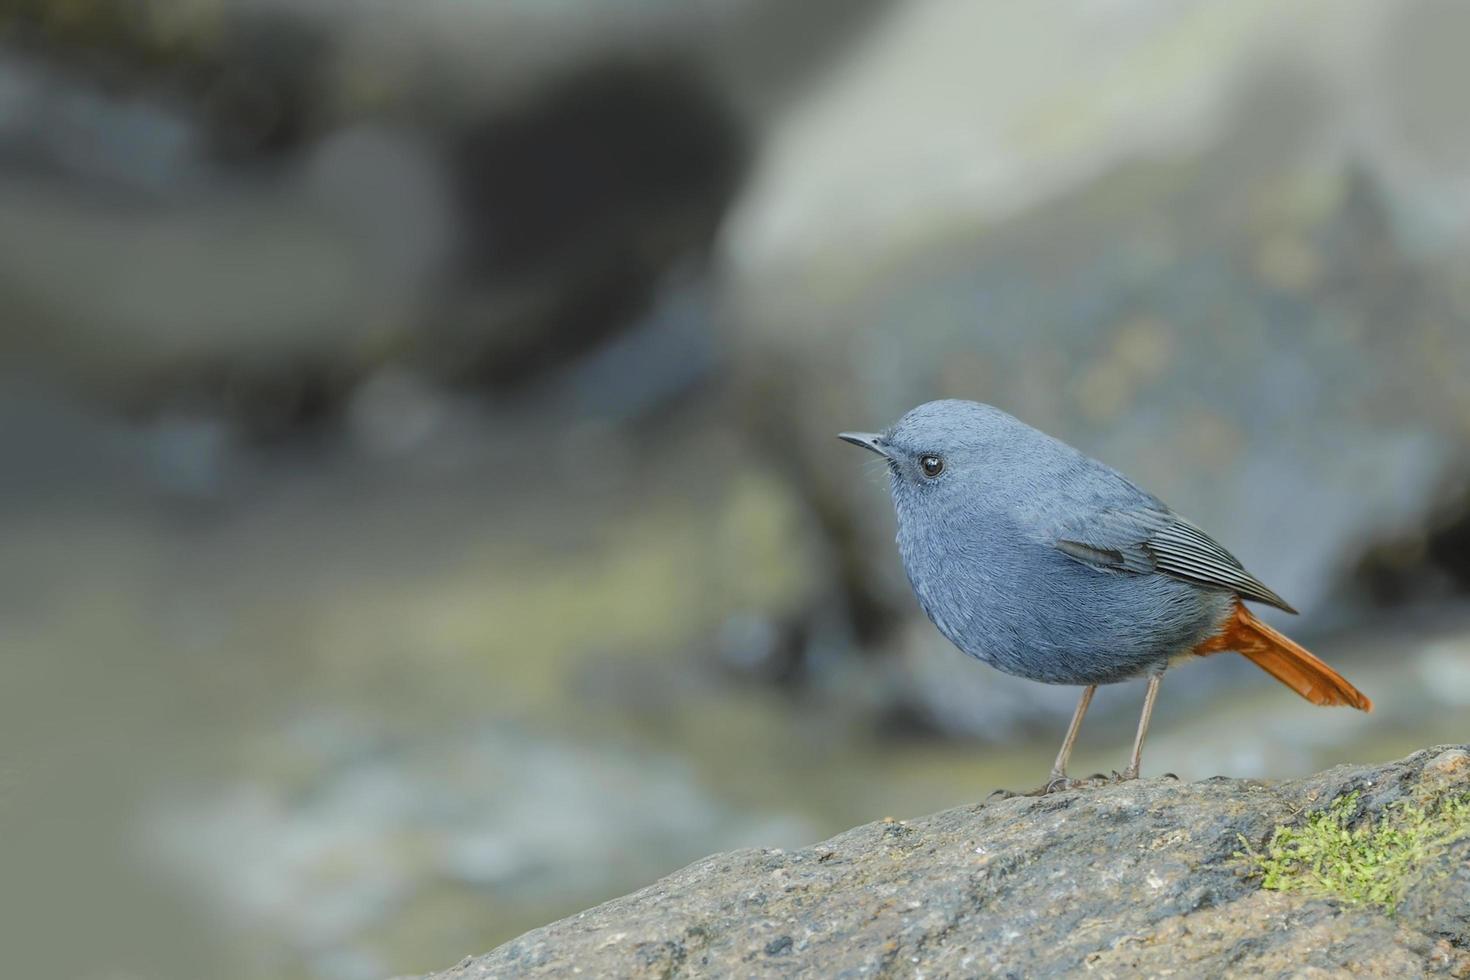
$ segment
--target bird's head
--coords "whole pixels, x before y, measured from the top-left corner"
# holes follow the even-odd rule
[[[930,401],[911,410],[887,430],[877,433],[853,432],[840,433],[839,438],[884,457],[890,474],[890,489],[900,521],[932,509],[946,508],[955,500],[971,496],[985,484],[986,471],[1007,454],[1007,449],[1030,430],[1012,417],[988,405],[962,400]]]

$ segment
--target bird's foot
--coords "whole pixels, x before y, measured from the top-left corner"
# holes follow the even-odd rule
[[[1080,781],[1071,779],[1064,774],[1053,771],[1046,783],[1023,795],[1038,797],[1052,794],[1076,787]]]
[[[997,790],[990,795],[990,799],[1005,799],[1019,796],[1040,797],[1068,790],[1091,788],[1107,783],[1107,778],[1101,774],[1080,778],[1069,777],[1064,774],[1053,773],[1047,782],[1041,786],[1027,792],[1019,792],[1004,790]]]

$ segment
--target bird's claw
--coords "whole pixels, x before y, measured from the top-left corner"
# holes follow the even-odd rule
[[[1075,781],[1062,777],[1054,777],[1043,785],[1032,790],[1021,792],[1004,789],[996,789],[987,796],[987,802],[994,802],[1021,797],[1041,797],[1075,787]]]
[[[1095,773],[1089,776],[1077,778],[1054,774],[1042,785],[1029,791],[1020,792],[1003,789],[996,789],[987,796],[987,802],[1023,797],[1041,797],[1069,790],[1088,789],[1119,782],[1131,777],[1114,771],[1109,775],[1102,773]]]
[[[1054,776],[1045,784],[1028,795],[1040,796],[1070,790],[1092,788],[1100,785],[1106,782],[1106,778],[1100,774],[1094,774],[1088,777],[1076,778],[1068,777],[1064,775]]]

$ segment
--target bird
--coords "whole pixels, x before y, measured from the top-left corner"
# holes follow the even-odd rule
[[[1047,781],[1034,794],[1094,784],[1101,778],[1069,779],[1066,769],[1086,711],[1099,686],[1146,678],[1147,688],[1129,760],[1116,781],[1138,779],[1143,745],[1165,670],[1180,661],[1225,652],[1238,652],[1310,702],[1372,710],[1372,701],[1333,668],[1256,616],[1244,603],[1259,602],[1293,614],[1297,612],[1212,537],[1113,468],[991,405],[949,398],[918,405],[883,432],[842,432],[838,438],[877,454],[886,462],[898,529],[896,542],[910,585],[927,617],[958,650],[1004,672],[1048,684],[1082,686],[1081,695]]]

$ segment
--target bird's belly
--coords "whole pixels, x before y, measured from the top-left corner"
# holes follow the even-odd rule
[[[1193,647],[1211,633],[1228,611],[1228,598],[1167,577],[1104,572],[1088,568],[1058,553],[1056,562],[1031,563],[1039,570],[1020,574],[945,576],[946,581],[964,581],[965,589],[914,588],[928,616],[948,639],[963,651],[1007,673],[1047,683],[1068,684],[1102,684],[1122,681],[1165,668],[1172,657]]]

